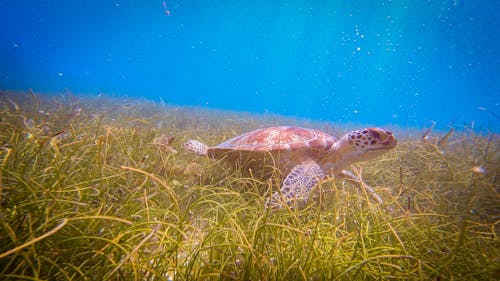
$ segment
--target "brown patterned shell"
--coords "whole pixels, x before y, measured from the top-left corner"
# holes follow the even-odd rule
[[[335,138],[324,132],[317,130],[297,127],[283,126],[278,126],[255,130],[228,140],[210,149],[213,154],[217,150],[227,151],[230,150],[263,152],[282,151],[313,150],[319,150],[324,151],[329,149],[335,141]]]
[[[210,158],[222,159],[238,167],[244,167],[251,172],[254,176],[265,178],[276,172],[276,168],[284,175],[288,174],[291,169],[306,159],[311,159],[320,164],[324,162],[328,154],[327,152],[335,142],[335,138],[326,133],[318,130],[296,127],[281,126],[255,130],[228,140],[214,147],[208,148],[208,154]]]

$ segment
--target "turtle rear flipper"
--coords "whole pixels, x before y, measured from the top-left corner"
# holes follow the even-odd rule
[[[283,207],[282,201],[292,209],[298,208],[302,208],[307,202],[312,189],[319,181],[326,176],[320,166],[315,161],[308,161],[294,167],[287,176],[283,182],[280,192],[275,192],[266,202],[265,209],[272,208],[270,209]]]
[[[184,143],[184,148],[189,151],[201,156],[206,156],[208,152],[208,146],[198,141],[194,140],[189,140]]]

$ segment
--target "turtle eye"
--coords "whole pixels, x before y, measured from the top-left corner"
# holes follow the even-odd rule
[[[374,130],[370,130],[370,136],[377,139],[380,139],[381,135],[380,137],[380,133]]]

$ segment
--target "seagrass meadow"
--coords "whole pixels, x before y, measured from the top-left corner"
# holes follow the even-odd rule
[[[384,204],[377,203],[351,183],[336,179],[325,180],[316,187],[314,200],[301,210],[284,209],[276,211],[264,210],[265,199],[277,188],[269,181],[250,177],[219,162],[192,155],[183,150],[182,143],[189,138],[199,139],[212,146],[248,130],[271,125],[295,125],[325,129],[324,123],[275,116],[171,106],[144,100],[119,98],[105,95],[40,94],[2,91],[0,99],[0,280],[489,280],[500,278],[500,159],[498,134],[486,132],[475,133],[471,128],[458,128],[450,133],[389,127],[398,135],[398,148],[373,161],[355,164],[351,170],[358,174],[384,198]],[[354,128],[347,124],[329,125],[327,130],[337,137]]]

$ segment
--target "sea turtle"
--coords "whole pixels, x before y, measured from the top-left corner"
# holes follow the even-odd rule
[[[268,177],[277,171],[286,176],[282,183],[280,191],[274,193],[266,203],[266,208],[282,208],[284,203],[292,208],[303,207],[309,196],[311,190],[319,181],[328,176],[341,177],[353,179],[366,189],[380,204],[383,200],[368,186],[364,185],[354,174],[344,169],[354,162],[369,160],[388,151],[396,146],[397,141],[393,133],[387,130],[379,128],[369,128],[352,131],[337,140],[327,133],[319,130],[288,126],[273,127],[258,129],[230,139],[214,147],[210,147],[196,140],[188,140],[183,144],[186,149],[198,155],[218,159],[223,159],[246,169],[254,176],[263,177]]]

